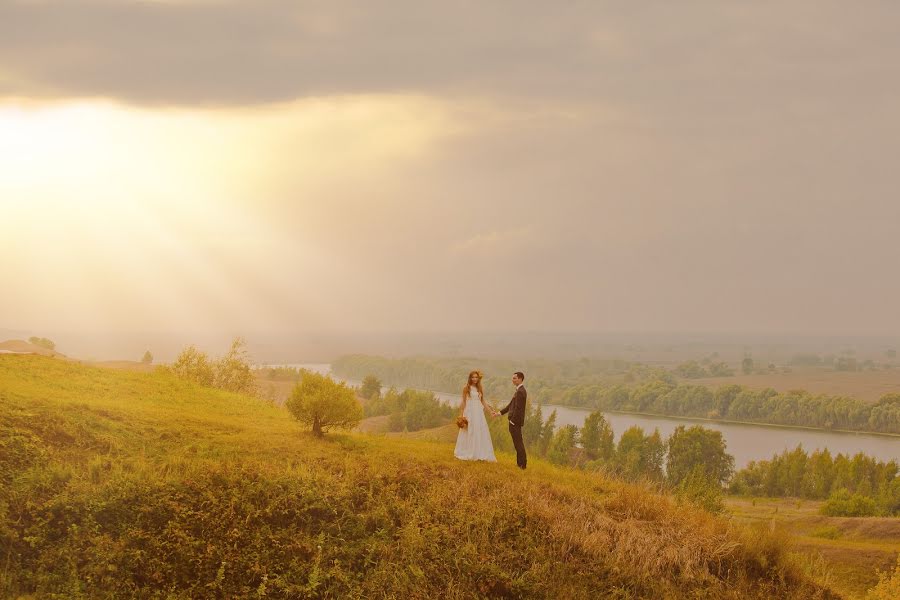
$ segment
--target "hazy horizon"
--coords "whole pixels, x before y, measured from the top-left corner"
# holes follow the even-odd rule
[[[126,1],[0,2],[0,327],[46,335],[210,334],[277,335],[547,333],[866,337],[899,337],[900,205],[895,157],[900,155],[900,40],[894,31],[900,4],[797,1],[772,5],[718,3],[617,5],[611,3],[422,5],[219,0]]]

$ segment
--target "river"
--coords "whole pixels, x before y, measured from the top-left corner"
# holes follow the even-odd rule
[[[833,453],[853,454],[863,452],[880,460],[900,460],[900,437],[861,433],[847,433],[808,429],[750,424],[740,424],[685,418],[659,417],[625,413],[606,412],[605,416],[610,423],[617,439],[628,427],[639,426],[649,433],[657,428],[664,439],[671,434],[678,425],[700,424],[707,428],[722,432],[729,452],[735,459],[735,466],[740,469],[753,460],[770,459],[773,455],[800,445],[807,451],[826,448]],[[581,428],[590,410],[563,406],[544,405],[544,419],[555,409],[557,413],[557,426],[574,425]],[[330,364],[292,364],[287,366],[304,368],[325,374],[331,374]],[[440,392],[433,392],[441,401],[455,405],[460,401],[457,395]],[[348,384],[359,385],[354,381],[347,381]]]

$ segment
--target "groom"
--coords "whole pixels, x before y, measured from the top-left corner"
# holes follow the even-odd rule
[[[523,385],[525,377],[522,372],[516,372],[512,378],[512,382],[516,387],[515,394],[507,406],[500,411],[500,414],[508,414],[509,426],[509,430],[516,450],[517,462],[518,467],[524,470],[527,464],[527,457],[522,435],[522,428],[524,424],[525,412],[525,408],[527,397],[527,392]]]

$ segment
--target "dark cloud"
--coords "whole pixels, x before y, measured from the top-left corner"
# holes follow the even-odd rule
[[[809,105],[816,94],[850,95],[863,91],[876,101],[897,94],[895,68],[899,47],[892,25],[900,14],[897,3],[873,2],[851,10],[844,2],[731,3],[503,2],[295,2],[290,0],[150,2],[95,0],[27,2],[0,2],[0,72],[13,81],[5,87],[23,96],[107,96],[145,103],[257,103],[314,95],[396,91],[491,94],[625,102],[663,106],[674,114],[728,113],[730,105],[747,106],[743,94],[763,112],[777,105],[788,112]]]

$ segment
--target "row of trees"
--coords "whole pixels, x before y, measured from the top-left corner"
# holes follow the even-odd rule
[[[678,383],[672,372],[621,361],[578,360],[570,361],[527,361],[523,365],[502,361],[475,361],[471,359],[391,359],[367,356],[348,356],[335,361],[332,369],[341,376],[357,379],[371,373],[392,385],[454,392],[461,388],[469,371],[482,363],[487,375],[483,385],[489,398],[506,398],[511,393],[507,375],[522,367],[528,375],[529,394],[536,402],[626,412],[644,412],[673,416],[686,416],[834,429],[891,433],[900,433],[900,394],[889,394],[873,405],[850,397],[817,394],[796,390],[780,393],[773,389],[755,390],[732,384],[713,389],[689,383]],[[689,373],[694,366],[688,365],[684,369]]]
[[[589,470],[601,470],[631,481],[648,481],[671,489],[678,495],[714,511],[723,510],[723,488],[734,471],[734,459],[726,451],[726,446],[721,433],[698,426],[678,426],[670,437],[664,440],[656,429],[649,434],[636,425],[625,431],[616,444],[614,433],[608,421],[600,411],[590,414],[581,428],[571,425],[557,428],[555,410],[544,421],[541,405],[528,407],[522,435],[528,451],[553,463]],[[512,452],[512,445],[503,419],[489,421],[495,449]]]
[[[675,367],[674,372],[680,377],[688,379],[695,379],[709,377],[726,377],[735,375],[734,370],[730,368],[728,364],[724,362],[713,362],[707,359],[699,362],[695,360],[686,361]]]
[[[736,473],[730,485],[730,492],[741,495],[791,497],[828,500],[823,510],[828,514],[849,516],[900,515],[900,481],[898,463],[894,461],[883,462],[862,453],[851,456],[839,454],[833,457],[828,450],[817,450],[809,454],[799,446],[794,449],[775,456],[771,460],[755,461]]]
[[[366,417],[389,415],[388,429],[395,432],[400,431],[416,431],[436,427],[447,423],[455,413],[455,408],[439,401],[432,392],[409,389],[399,392],[393,387],[382,395],[379,387],[379,392],[370,393],[368,399],[364,405],[364,413]]]
[[[877,404],[868,404],[854,398],[812,394],[801,389],[780,393],[773,389],[755,390],[737,385],[723,386],[715,390],[702,386],[687,384],[676,384],[666,381],[650,381],[634,387],[622,385],[577,386],[566,390],[559,399],[562,404],[625,412],[644,412],[675,416],[688,416],[836,429],[893,433],[900,433],[900,394],[887,394]]]

